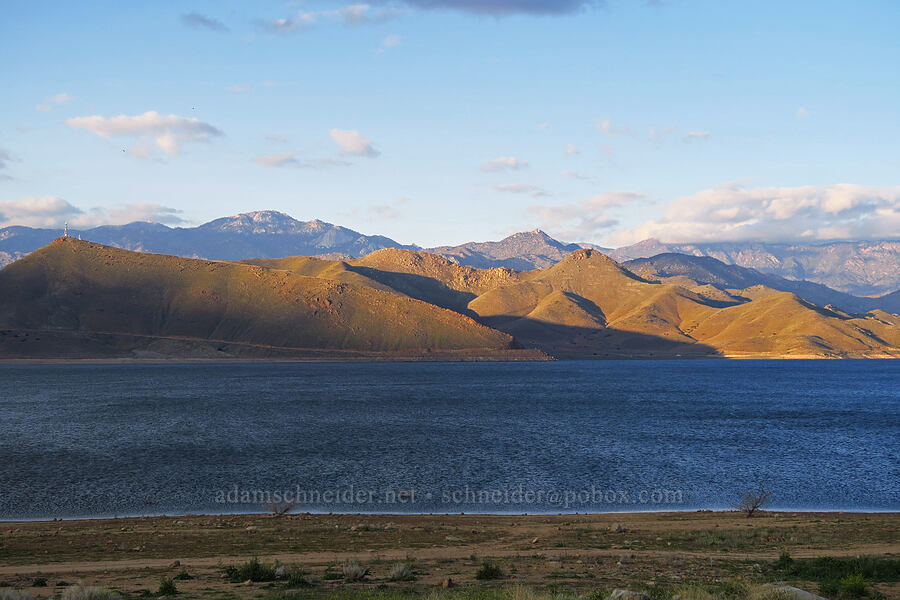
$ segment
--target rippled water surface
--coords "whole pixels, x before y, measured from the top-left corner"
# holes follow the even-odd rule
[[[728,508],[740,490],[762,483],[772,489],[775,508],[849,510],[900,510],[900,361],[614,361],[612,362],[173,365],[68,365],[0,366],[0,519],[208,512],[259,512],[267,500],[300,500],[299,510],[347,512],[568,512]]]

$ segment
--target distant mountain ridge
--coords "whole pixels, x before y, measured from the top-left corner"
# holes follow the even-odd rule
[[[300,221],[277,211],[259,211],[221,218],[195,227],[170,227],[157,223],[137,222],[119,226],[102,226],[84,230],[70,230],[70,236],[128,250],[214,260],[240,260],[250,258],[277,258],[296,255],[343,254],[354,257],[368,254],[375,250],[388,247],[416,249],[416,246],[401,244],[389,238],[377,235],[367,236],[353,230],[318,220]],[[0,266],[10,263],[51,242],[61,234],[60,229],[36,229],[15,226],[0,229]]]
[[[557,240],[538,229],[528,232],[515,233],[499,241],[471,242],[456,246],[442,246],[426,249],[427,252],[440,255],[460,264],[477,268],[504,267],[520,271],[548,267],[562,260],[572,252],[582,248],[589,248],[607,252],[612,251],[589,244],[564,243]]]
[[[667,244],[655,239],[647,240],[614,250],[608,254],[619,262],[640,258],[646,258],[665,253],[674,253],[697,256],[708,256],[726,263],[754,269],[789,279],[809,281],[825,285],[835,290],[859,296],[875,296],[900,290],[900,240],[826,242],[808,245],[755,242],[727,242],[696,244]]]
[[[653,238],[616,250],[585,243],[568,243],[557,240],[540,230],[512,234],[499,241],[471,242],[455,246],[438,246],[426,250],[459,264],[483,269],[501,267],[522,271],[551,267],[576,249],[589,248],[608,255],[620,262],[670,253],[714,258],[725,264],[748,268],[788,280],[805,281],[829,287],[834,291],[857,296],[880,296],[900,290],[900,241],[892,240],[824,243],[807,245],[754,242],[729,242],[694,244],[667,244]],[[196,227],[170,227],[155,223],[138,222],[120,226],[104,226],[70,233],[91,241],[130,250],[171,254],[177,256],[223,260],[242,260],[252,258],[277,258],[302,255],[341,260],[357,258],[383,248],[420,249],[415,244],[402,244],[381,235],[368,235],[318,220],[300,221],[277,211],[259,211],[221,218]],[[13,225],[0,230],[0,266],[10,263],[49,243],[61,233],[59,229],[35,229]],[[806,286],[805,293],[815,293],[814,287]]]
[[[698,286],[710,285],[722,290],[739,290],[757,286],[764,286],[775,290],[792,293],[818,306],[830,306],[852,313],[864,313],[874,309],[879,309],[892,313],[900,313],[900,291],[874,298],[853,296],[814,282],[792,280],[745,267],[726,264],[715,258],[674,253],[664,253],[647,258],[632,259],[621,264],[646,279]]]

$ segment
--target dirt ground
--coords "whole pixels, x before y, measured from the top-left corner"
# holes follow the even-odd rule
[[[486,558],[501,564],[507,581],[569,588],[647,586],[736,580],[757,583],[774,580],[771,565],[783,550],[795,558],[827,556],[844,557],[863,555],[900,558],[900,513],[762,513],[750,519],[736,512],[694,512],[523,516],[473,515],[322,515],[315,514],[154,517],[65,521],[0,523],[0,584],[28,588],[35,598],[50,597],[61,583],[85,582],[115,589],[129,595],[145,595],[157,589],[161,578],[185,571],[193,578],[177,582],[185,597],[234,598],[266,597],[264,584],[229,583],[222,573],[222,566],[242,563],[253,557],[301,569],[310,581],[324,589],[345,585],[334,576],[347,560],[357,560],[370,568],[371,576],[358,586],[399,585],[387,582],[389,571],[398,562],[411,561],[417,574],[417,587],[439,586],[449,578],[458,586],[474,585],[476,571]],[[887,598],[900,597],[900,584],[891,581],[877,587]],[[48,587],[30,587],[36,578],[46,578]],[[815,591],[815,583],[793,582]]]

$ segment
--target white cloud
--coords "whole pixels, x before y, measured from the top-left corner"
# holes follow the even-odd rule
[[[752,240],[773,242],[782,241],[900,238],[900,186],[880,187],[843,184],[820,186],[748,188],[733,182],[673,200],[660,218],[610,236],[610,242],[623,245],[654,237],[666,242],[707,242]]]
[[[565,170],[561,173],[566,179],[579,180],[587,180],[591,179],[590,177],[582,174],[578,172],[570,170]]]
[[[179,153],[183,144],[189,142],[208,142],[211,138],[223,135],[222,131],[211,125],[194,118],[186,118],[172,114],[165,116],[153,111],[149,111],[141,115],[131,116],[123,115],[107,118],[100,116],[79,117],[66,120],[65,124],[72,128],[84,129],[106,139],[119,138],[133,138],[138,146],[128,151],[133,158],[145,158],[151,155],[149,144],[152,144],[169,156],[174,156]]]
[[[331,129],[330,134],[334,141],[344,153],[372,158],[377,157],[380,153],[374,146],[371,140],[362,134],[355,130],[349,130]]]
[[[573,156],[581,154],[579,150],[575,145],[571,144],[567,144],[567,145],[565,153],[566,156]]]
[[[55,195],[54,196],[28,197],[13,201],[0,202],[0,226],[18,225],[44,228],[63,227],[66,222],[72,227],[84,228],[107,224],[122,224],[138,221],[150,221],[173,224],[185,222],[180,216],[180,210],[156,204],[138,203],[103,208],[99,207],[84,210]]]
[[[623,135],[633,135],[633,131],[626,126],[614,124],[608,117],[597,121],[596,123],[596,127],[598,131],[607,137],[614,138]]]
[[[797,117],[804,118],[810,116],[810,111],[806,108],[801,106],[797,108],[796,113],[795,113]]]
[[[381,44],[383,48],[393,48],[399,46],[403,40],[402,36],[398,35],[390,35],[383,39],[382,44]]]
[[[406,0],[404,3],[424,9],[441,9],[456,10],[481,15],[490,15],[498,17],[522,14],[539,16],[544,15],[558,15],[576,12],[594,4],[603,4],[594,0]]]
[[[224,90],[234,93],[244,93],[249,92],[253,87],[249,84],[232,84],[234,85],[227,86]]]
[[[374,23],[383,23],[403,13],[403,11],[391,8],[376,8],[366,3],[353,3],[337,9],[313,11],[299,11],[294,17],[268,20],[263,22],[263,26],[269,31],[275,33],[290,33],[306,31],[312,29],[323,19],[338,22],[346,26],[355,26]]]
[[[684,141],[691,142],[700,142],[707,141],[710,136],[709,132],[703,131],[689,131],[684,137]]]
[[[293,153],[279,153],[277,154],[260,155],[253,158],[253,162],[260,166],[271,167],[298,166],[299,162]]]
[[[494,190],[502,193],[527,194],[533,197],[543,197],[552,195],[548,191],[540,186],[531,184],[503,184],[501,185],[495,185]]]
[[[615,191],[596,195],[577,203],[558,205],[529,206],[529,211],[536,214],[540,220],[541,228],[552,232],[562,238],[582,240],[596,238],[618,224],[618,220],[608,213],[611,209],[641,200],[642,195],[631,192]]]
[[[70,103],[76,99],[68,93],[60,93],[46,99],[43,103],[36,104],[35,109],[42,112],[51,112],[56,108],[54,107]]]
[[[671,139],[683,130],[677,126],[671,125],[661,128],[650,128],[647,137],[640,135],[633,129],[625,125],[615,123],[609,118],[595,120],[595,125],[598,132],[611,139],[626,136],[642,141],[649,141],[656,144],[661,144],[664,140]],[[695,142],[707,140],[710,136],[709,132],[698,130],[688,130],[680,139],[685,142]]]
[[[265,28],[272,33],[292,33],[306,31],[313,28],[316,23],[317,13],[300,11],[295,17],[268,20],[263,23]]]
[[[352,164],[342,160],[329,158],[321,159],[304,160],[297,157],[295,153],[288,152],[284,153],[258,155],[251,160],[258,165],[263,167],[276,168],[286,167],[316,169],[341,166],[348,166]]]
[[[400,14],[399,10],[387,8],[374,9],[370,4],[362,3],[354,3],[335,10],[330,10],[320,11],[319,14],[324,17],[337,20],[348,26],[352,26],[373,23],[382,23]]]
[[[507,156],[503,157],[499,157],[485,161],[481,168],[482,171],[493,172],[512,170],[520,170],[526,168],[530,165],[525,161],[511,156]]]

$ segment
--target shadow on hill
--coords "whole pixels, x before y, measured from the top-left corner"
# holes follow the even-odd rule
[[[475,298],[477,294],[452,289],[438,280],[423,275],[381,270],[369,267],[358,266],[347,264],[347,270],[357,273],[377,282],[388,286],[398,292],[419,300],[444,308],[452,310],[473,318],[477,319],[478,315],[466,307]]]
[[[718,357],[722,354],[714,347],[698,342],[691,342],[643,333],[611,328],[594,328],[571,326],[546,322],[526,317],[501,316],[480,319],[488,326],[510,334],[525,348],[536,348],[556,358],[670,358]]]

